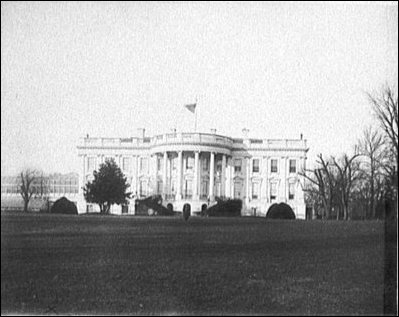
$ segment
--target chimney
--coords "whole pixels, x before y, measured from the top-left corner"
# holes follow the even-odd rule
[[[248,138],[249,129],[245,128],[244,129],[243,127],[242,132],[244,136],[244,138]]]
[[[214,134],[216,134],[216,129],[212,128],[214,129],[211,129],[211,133]]]
[[[301,132],[300,137],[301,141],[303,138],[303,134]]]

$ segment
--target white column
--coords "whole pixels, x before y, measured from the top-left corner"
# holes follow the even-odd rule
[[[297,162],[297,175],[303,187],[304,188],[306,184],[306,180],[302,175],[301,177],[298,173],[306,170],[306,156],[302,157],[302,155]],[[301,191],[302,193],[302,190]]]
[[[279,192],[280,198],[281,201],[285,202],[287,201],[286,188],[286,174],[287,176],[286,169],[286,157],[281,157],[280,170],[280,180],[281,180],[280,184],[280,188]]]
[[[228,157],[227,162],[226,178],[225,195],[226,197],[231,198],[231,163],[232,159]]]
[[[193,198],[194,200],[198,200],[199,199],[198,188],[198,181],[199,175],[198,177],[199,171],[199,152],[197,151],[195,151],[194,156],[195,161],[194,162],[194,171],[193,190]]]
[[[270,178],[269,180],[271,166],[270,165],[270,161],[269,157],[266,157],[266,170],[265,175],[266,183],[266,187],[265,191],[266,199],[267,202],[270,202]]]
[[[134,196],[136,189],[136,172],[135,170],[136,168],[134,156],[130,156],[131,168],[130,166],[131,180],[131,191]]]
[[[221,197],[226,196],[226,162],[226,156],[224,153],[222,156],[222,163],[221,180]]]
[[[267,202],[267,196],[268,198],[267,192],[268,174],[268,170],[267,157],[263,157],[262,160],[261,169],[262,167],[262,174],[261,172],[262,177],[261,194],[261,200]]]
[[[169,194],[173,193],[171,192],[172,184],[172,175],[173,177],[172,171],[173,173],[172,169],[172,165],[173,155],[171,155],[171,156],[168,160],[168,165],[169,171],[168,176],[167,193]]]
[[[197,191],[198,199],[200,198],[201,188],[201,163],[200,152],[198,152],[198,170],[197,175],[196,173],[198,179],[197,180]]]
[[[137,155],[136,158],[135,162],[136,166],[136,191],[138,197],[140,194],[140,163],[140,156]]]
[[[152,157],[151,167],[149,170],[149,179],[152,180],[152,188],[148,189],[154,194],[159,194],[157,193],[158,187],[158,155],[156,154]]]
[[[232,157],[230,167],[230,197],[233,198],[234,198],[234,177],[235,173],[234,171],[235,167],[234,166],[234,161]]]
[[[248,157],[245,158],[246,162],[246,202],[249,202],[250,198],[250,158]]]
[[[289,188],[288,184],[289,172],[289,158],[287,157],[285,157],[285,180],[284,178],[285,186],[285,200],[287,203],[288,199],[288,194]]]
[[[209,197],[212,202],[214,199],[214,170],[215,158],[215,154],[216,153],[212,152],[210,154],[210,172],[209,176],[210,180],[209,185]]]
[[[168,156],[166,150],[163,154],[163,172],[162,177],[163,195],[164,199],[166,198],[167,190],[167,160]]]
[[[177,170],[177,183],[176,196],[176,200],[181,200],[182,198],[181,192],[182,186],[182,151],[179,151],[178,154],[178,160],[177,165],[178,163]]]

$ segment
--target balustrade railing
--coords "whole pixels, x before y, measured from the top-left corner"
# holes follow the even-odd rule
[[[169,133],[167,134],[157,135],[153,137],[149,137],[139,138],[135,137],[127,138],[85,138],[81,139],[80,146],[93,147],[101,146],[108,147],[117,147],[121,146],[125,147],[134,146],[146,146],[144,147],[181,143],[218,144],[235,148],[306,148],[306,140],[300,139],[234,139],[214,134],[200,133]]]

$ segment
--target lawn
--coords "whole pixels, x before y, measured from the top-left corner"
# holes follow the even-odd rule
[[[267,220],[263,218],[190,218],[187,223],[180,217],[89,216],[9,214],[1,214],[1,314],[29,313],[36,314],[217,314],[302,314],[382,314],[384,286],[384,222],[289,221]]]

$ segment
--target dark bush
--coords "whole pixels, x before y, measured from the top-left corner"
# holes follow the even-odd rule
[[[281,204],[273,204],[269,209],[266,215],[267,220],[268,219],[295,219],[295,215],[291,207],[288,205],[284,203],[279,203]]]
[[[51,207],[51,211],[49,212],[56,214],[72,214],[77,215],[78,213],[77,206],[72,202],[66,198],[65,197],[61,197],[61,198],[54,202],[53,206]]]
[[[242,202],[240,199],[229,199],[225,200],[221,199],[217,199],[217,204],[205,210],[204,213],[205,216],[215,217],[219,216],[224,217],[237,217],[241,216]]]
[[[149,209],[150,209],[154,210],[154,214],[157,215],[166,216],[173,215],[173,210],[171,210],[167,208],[162,205],[162,197],[159,195],[153,195],[140,200],[136,200],[136,214],[139,215],[148,215],[149,213]]]

